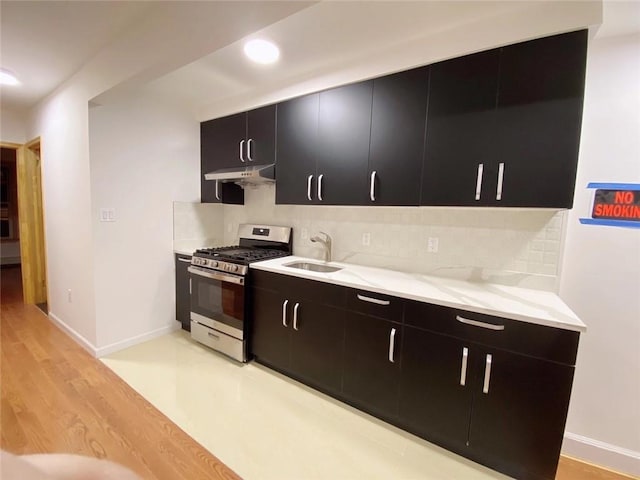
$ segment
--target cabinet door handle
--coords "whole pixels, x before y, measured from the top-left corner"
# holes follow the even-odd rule
[[[300,305],[299,303],[296,303],[294,307],[294,313],[293,326],[294,330],[298,331],[298,309]]]
[[[362,301],[368,302],[380,305],[389,305],[390,301],[386,300],[382,300],[362,295],[358,294],[357,293],[357,298]]]
[[[370,185],[370,198],[373,203],[375,200],[375,187],[376,171],[371,172]]]
[[[322,201],[323,200],[322,195],[322,184],[323,174],[320,174],[318,178],[317,194],[318,200]]]
[[[189,278],[189,292],[191,296],[192,293],[192,280],[193,279]]]
[[[483,165],[482,163],[478,164],[477,179],[476,184],[475,201],[480,200],[481,191],[482,187],[483,169]]]
[[[252,145],[253,139],[248,139],[247,144],[247,158],[250,162],[254,160],[252,156]]]
[[[395,343],[395,339],[396,329],[392,328],[390,333],[388,358],[391,363],[395,363],[394,357]]]
[[[283,302],[282,309],[282,323],[285,328],[289,326],[287,325],[286,321],[287,317],[286,313],[288,313],[286,311],[288,303],[288,299]]]
[[[502,196],[503,183],[504,175],[504,170],[505,164],[503,163],[499,163],[498,176],[497,181],[496,200],[501,200]]]
[[[214,334],[210,332],[207,332],[208,336],[213,338],[217,340],[219,340],[220,337],[219,336]]]
[[[243,149],[245,141],[244,139],[240,141],[239,146],[239,157],[242,163],[243,162],[244,164],[245,160],[243,156]]]
[[[220,196],[219,195],[219,182],[220,181],[216,180],[215,185],[215,197],[217,200],[221,200]]]
[[[487,353],[486,357],[485,368],[484,379],[483,388],[483,392],[484,394],[488,394],[489,390],[489,386],[491,370],[492,360],[492,355]]]
[[[469,325],[475,326],[492,330],[497,331],[501,331],[505,329],[505,325],[496,325],[465,318],[457,315],[456,320],[462,323]]]
[[[468,358],[468,349],[467,347],[463,347],[462,356],[462,360],[460,378],[460,385],[465,387],[466,383],[467,364]]]
[[[191,259],[182,258],[178,258],[178,261],[187,263],[191,263]]]
[[[309,175],[307,179],[307,196],[309,201],[312,201],[311,192],[311,185],[313,177],[313,175]]]

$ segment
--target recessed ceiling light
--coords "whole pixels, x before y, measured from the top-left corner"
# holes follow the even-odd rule
[[[278,60],[280,52],[277,46],[269,41],[259,39],[255,39],[247,42],[244,47],[244,52],[252,61],[263,64],[273,63]]]
[[[0,84],[5,85],[16,85],[20,84],[20,82],[13,73],[5,69],[1,68],[0,69]]]

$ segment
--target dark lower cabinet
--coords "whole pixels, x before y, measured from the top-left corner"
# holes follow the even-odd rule
[[[555,477],[562,442],[574,371],[574,367],[551,362],[497,349],[474,347],[472,353],[477,364],[477,378],[473,386],[473,403],[468,443],[472,457],[481,463],[520,479],[551,479]]]
[[[468,362],[468,345],[455,338],[405,326],[402,353],[401,391],[399,409],[399,419],[406,428],[422,437],[458,452],[463,451],[466,445],[470,421],[472,401],[472,389],[466,386],[473,383],[475,373]],[[465,347],[467,361],[465,369]]]
[[[343,358],[344,311],[333,307],[306,300],[293,300],[289,303],[289,326],[291,330],[290,359],[290,371],[298,378],[325,391],[339,394],[341,385]]]
[[[336,394],[340,392],[342,375],[344,332],[344,310],[325,303],[321,300],[323,293],[308,290],[317,282],[298,281],[277,275],[260,272],[254,272],[257,282],[261,282],[263,277],[268,288],[252,288],[253,307],[251,351],[256,360],[326,392]]]
[[[179,254],[175,254],[175,272],[176,294],[176,320],[182,323],[182,329],[190,331],[190,295],[191,291],[190,276],[188,270],[191,260],[191,256]]]
[[[579,333],[459,310],[267,272],[253,271],[252,352],[257,361],[454,452],[498,471],[522,480],[551,480],[555,478],[571,391]]]
[[[397,417],[400,373],[400,351],[402,343],[402,328],[400,324],[354,312],[348,312],[346,324],[343,386],[342,394],[351,403],[368,412],[386,419],[391,419]]]
[[[401,393],[399,417],[403,426],[426,439],[492,468],[520,479],[538,480],[555,478],[567,413],[574,370],[573,366],[560,364],[495,348],[486,347],[469,341],[405,326],[402,358]]]

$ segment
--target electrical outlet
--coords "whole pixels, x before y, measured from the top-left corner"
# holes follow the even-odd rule
[[[304,228],[302,228],[301,231],[301,239],[304,240],[308,239],[308,229]]]
[[[429,237],[428,240],[427,247],[427,251],[430,253],[437,253],[438,251],[439,243],[439,239],[436,237]]]
[[[362,236],[362,245],[365,246],[370,246],[370,242],[371,238],[370,233],[363,233]]]
[[[72,290],[70,289],[68,289],[68,302],[71,303],[72,303]]]

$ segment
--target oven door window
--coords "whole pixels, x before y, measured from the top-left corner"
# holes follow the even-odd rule
[[[221,322],[239,330],[243,331],[244,307],[244,286],[219,280],[207,278],[197,275],[191,274],[192,285],[191,306],[192,311],[210,319]]]

